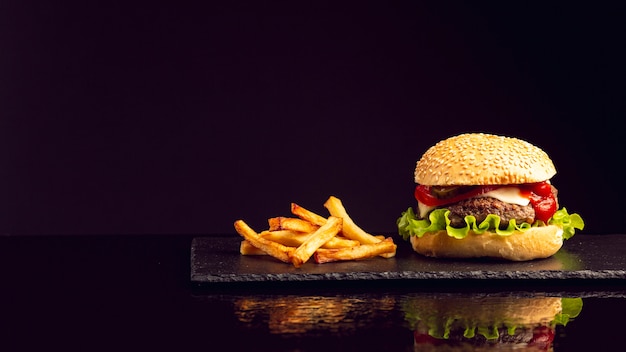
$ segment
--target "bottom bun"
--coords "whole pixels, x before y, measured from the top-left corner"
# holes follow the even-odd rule
[[[460,299],[456,297],[424,297],[412,300],[411,304],[414,309],[418,308],[423,316],[436,315],[441,321],[462,320],[471,321],[475,324],[487,326],[496,322],[505,323],[522,327],[547,324],[554,320],[555,316],[562,312],[562,302],[561,297],[539,296],[526,297],[520,296],[487,296],[470,300]]]
[[[448,235],[446,231],[441,231],[430,233],[426,233],[421,237],[411,236],[410,241],[414,250],[424,256],[443,258],[472,258],[485,257],[500,258],[515,261],[523,261],[550,257],[561,248],[563,243],[562,228],[555,225],[539,227],[534,227],[524,232],[515,232],[507,237],[490,232],[478,234],[471,231],[464,239],[457,239]]]

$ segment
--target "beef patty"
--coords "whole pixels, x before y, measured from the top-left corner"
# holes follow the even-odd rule
[[[531,224],[535,221],[535,211],[531,205],[523,206],[514,204],[506,203],[494,198],[488,197],[479,197],[467,199],[444,207],[450,211],[449,217],[451,227],[462,227],[466,226],[464,217],[468,215],[473,215],[476,219],[477,223],[484,221],[488,214],[498,215],[501,219],[500,224],[500,228],[506,228],[511,219],[515,219],[517,224],[524,222]]]

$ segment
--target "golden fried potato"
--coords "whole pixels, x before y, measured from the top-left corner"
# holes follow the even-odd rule
[[[397,247],[391,238],[387,238],[384,240],[374,244],[365,244],[355,247],[336,249],[319,249],[315,252],[314,257],[316,263],[324,263],[336,261],[355,260],[360,260],[370,258],[384,254],[395,253]]]
[[[254,246],[264,251],[268,254],[282,261],[287,263],[291,262],[291,255],[295,250],[295,248],[286,246],[263,238],[260,236],[242,220],[238,220],[233,224],[237,232]]]

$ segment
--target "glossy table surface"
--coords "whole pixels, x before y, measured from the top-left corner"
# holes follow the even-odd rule
[[[233,350],[304,351],[372,350],[413,351],[413,333],[407,320],[406,303],[425,298],[449,298],[473,304],[488,297],[525,298],[557,297],[582,298],[584,305],[580,315],[558,330],[554,342],[554,351],[572,351],[623,345],[626,340],[622,322],[626,312],[626,285],[618,267],[608,262],[610,276],[513,280],[440,280],[429,278],[390,280],[281,280],[208,283],[192,279],[194,239],[208,237],[195,235],[148,235],[104,236],[0,236],[0,270],[2,281],[3,323],[3,344],[14,350],[62,348],[66,350],[109,350],[122,348],[144,350],[182,350],[192,348],[216,351],[216,346]],[[595,243],[584,250],[593,251],[611,241],[614,253],[625,252],[622,235],[599,235],[593,238],[579,235],[578,243]],[[227,251],[234,256],[231,260],[240,260],[236,249]]]

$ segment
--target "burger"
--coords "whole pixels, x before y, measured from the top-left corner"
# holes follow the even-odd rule
[[[416,252],[429,257],[459,258],[488,257],[516,261],[523,261],[550,257],[562,247],[564,239],[572,237],[577,229],[582,230],[585,224],[578,214],[569,214],[566,208],[559,208],[557,189],[550,181],[557,172],[552,160],[542,149],[520,139],[483,133],[467,133],[444,139],[428,149],[416,164],[414,179],[417,184],[414,194],[417,201],[417,210],[410,206],[397,221],[399,234],[410,243]]]
[[[528,351],[552,351],[557,328],[565,326],[582,311],[583,301],[578,297],[557,297],[543,296],[525,297],[521,296],[423,297],[418,296],[407,299],[402,305],[406,321],[413,332],[415,351],[464,351],[503,350]]]

